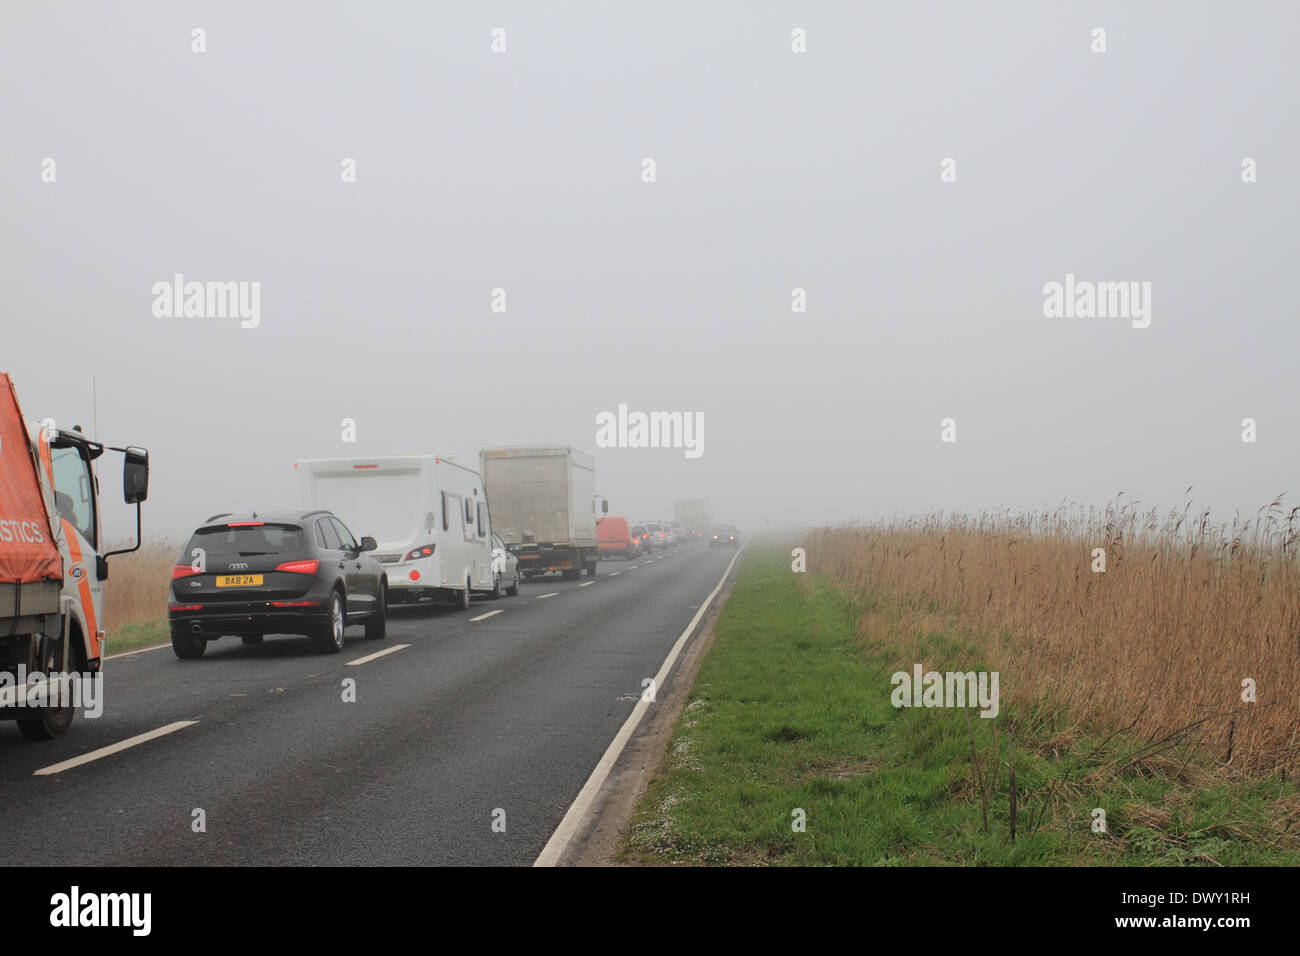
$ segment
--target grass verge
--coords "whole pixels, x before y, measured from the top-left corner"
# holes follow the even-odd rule
[[[640,864],[807,865],[1300,865],[1300,792],[1281,774],[1251,780],[1228,780],[1191,747],[1095,733],[1072,724],[1064,709],[1044,699],[1025,709],[1004,705],[992,721],[962,709],[892,707],[890,675],[922,662],[927,670],[984,670],[979,644],[959,634],[919,628],[902,638],[878,639],[893,611],[885,599],[848,603],[824,580],[790,571],[788,550],[750,546],[666,755],[635,814],[619,860]],[[1092,829],[1098,809],[1105,811],[1105,832]]]
[[[161,618],[131,621],[113,628],[109,631],[105,651],[109,656],[131,650],[170,643],[170,632],[167,619]]]

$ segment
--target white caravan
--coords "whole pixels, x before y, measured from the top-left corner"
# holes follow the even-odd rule
[[[490,518],[483,484],[477,471],[433,455],[399,455],[390,457],[299,460],[295,465],[303,485],[304,507],[329,509],[351,527],[362,528],[378,542],[374,555],[387,570],[389,604],[452,597],[460,608],[467,609],[473,591],[499,597],[493,571]]]

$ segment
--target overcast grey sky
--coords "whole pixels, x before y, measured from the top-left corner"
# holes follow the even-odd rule
[[[154,468],[145,532],[180,537],[209,512],[293,503],[295,458],[425,451],[475,460],[482,445],[562,441],[592,451],[612,513],[669,518],[673,498],[709,496],[717,517],[751,527],[920,511],[1105,501],[1121,490],[1154,506],[1180,505],[1187,486],[1221,518],[1265,504],[1300,475],[1296,299],[1300,7],[1292,3],[671,3],[99,3],[5,4],[0,12],[0,238],[4,275],[2,358],[28,415],[91,426],[91,376],[98,377],[100,439],[148,445]],[[178,272],[188,280],[261,282],[260,326],[243,330],[237,318],[155,318],[152,285]],[[595,416],[618,407],[704,413],[704,451],[595,448]],[[1086,280],[1151,282],[1151,326],[1116,318],[1044,318],[1043,285],[1072,273]],[[116,499],[120,457],[99,470]],[[342,418],[357,420],[357,443],[341,442]],[[1240,440],[1244,417],[1257,419],[1258,442]],[[506,289],[507,312],[490,311],[492,289]],[[945,417],[957,421],[957,442],[939,441]],[[806,289],[807,312],[791,312],[794,287]],[[1246,157],[1257,161],[1257,183],[1241,182]],[[206,30],[206,53],[192,52],[192,29]],[[346,157],[356,159],[356,183],[340,181]],[[956,182],[940,181],[946,157],[956,159]],[[642,181],[642,159],[655,159],[657,181]],[[492,53],[493,29],[505,30],[506,53]],[[792,51],[793,29],[806,30],[806,53]],[[56,182],[41,182],[44,159],[55,159]],[[1106,29],[1106,52],[1092,52],[1096,27]]]

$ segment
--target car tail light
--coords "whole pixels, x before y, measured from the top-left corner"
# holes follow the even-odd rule
[[[419,581],[421,575],[418,569],[411,569],[409,573],[409,578],[412,582]]]
[[[202,573],[200,570],[196,569],[191,565],[184,565],[178,564],[173,566],[172,575],[172,580]]]
[[[301,607],[310,607],[319,606],[321,602],[317,601],[304,600],[300,601],[275,601],[271,602],[272,606],[280,608]]]
[[[436,548],[436,544],[428,544],[411,550],[403,559],[407,561],[430,557],[435,553]]]
[[[308,574],[313,575],[317,573],[320,562],[316,559],[309,559],[307,560],[299,560],[284,562],[276,566],[276,571],[291,573]]]

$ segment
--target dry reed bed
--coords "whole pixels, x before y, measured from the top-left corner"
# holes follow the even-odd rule
[[[180,551],[179,546],[164,541],[146,542],[140,550],[129,554],[115,555],[109,559],[109,580],[105,582],[104,603],[105,626],[110,629],[132,622],[165,618],[172,568]]]
[[[1169,735],[1232,773],[1294,769],[1300,749],[1300,516],[1300,508],[1286,512],[1276,500],[1254,517],[1221,525],[1186,509],[1163,517],[1116,501],[1103,511],[1056,510],[1029,514],[938,514],[926,518],[820,529],[807,540],[809,570],[827,576],[856,600],[872,594],[887,597],[904,617],[889,634],[870,634],[894,643],[914,640],[917,629],[950,629],[982,646],[987,665],[1001,672],[1001,700],[1023,704],[1046,700],[1065,709],[1072,724],[1104,733],[1120,730],[1157,748]],[[1242,702],[1244,678],[1256,681],[1257,703]],[[1094,548],[1105,548],[1106,572],[1093,572]]]

